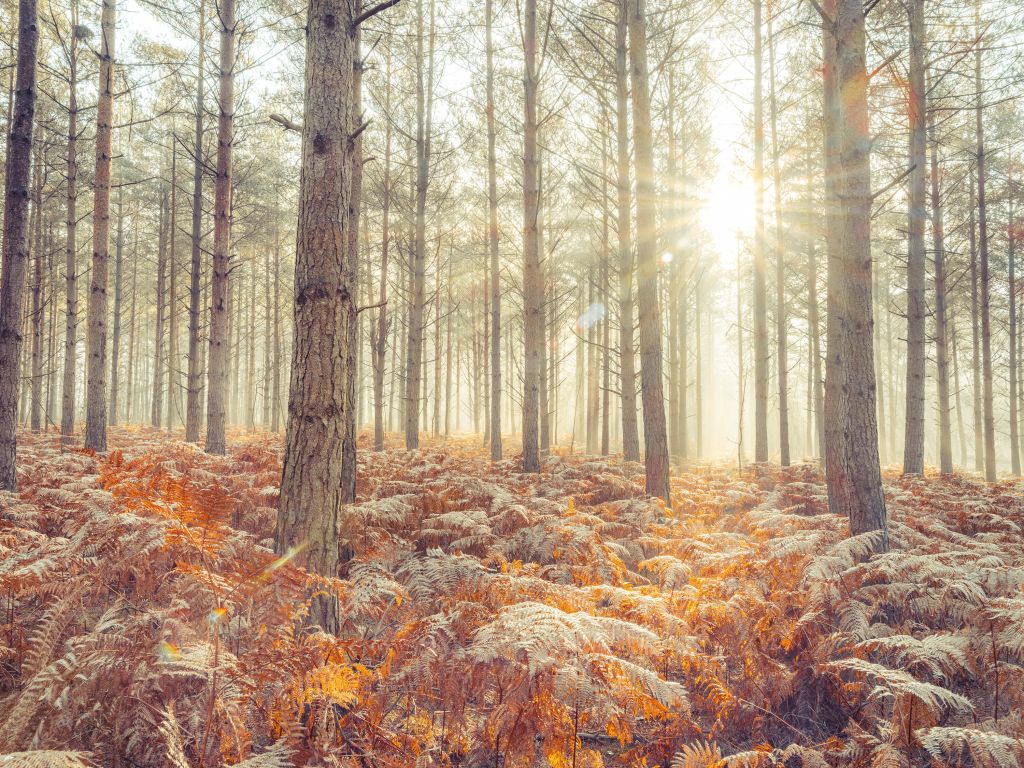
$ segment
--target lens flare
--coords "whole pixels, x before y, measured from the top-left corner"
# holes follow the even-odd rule
[[[582,330],[587,330],[593,327],[602,321],[606,315],[606,307],[600,302],[591,304],[577,319],[577,327]]]

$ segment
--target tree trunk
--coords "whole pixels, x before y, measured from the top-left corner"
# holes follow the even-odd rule
[[[119,372],[123,278],[123,242],[124,238],[123,187],[119,187],[117,199],[117,214],[118,218],[115,236],[115,268],[113,322],[111,348],[110,381],[110,403],[108,421],[109,425],[117,425],[119,421],[119,395],[120,389]]]
[[[424,67],[424,23],[423,0],[419,0],[417,7],[417,107],[415,221],[413,257],[410,264],[412,285],[406,360],[405,435],[406,449],[419,448],[419,428],[422,399],[425,287],[426,208],[430,174],[433,92],[434,0],[430,0],[429,63]],[[425,72],[428,80],[424,84]]]
[[[637,252],[638,274],[637,301],[639,313],[642,396],[645,444],[646,492],[661,498],[671,507],[669,480],[669,458],[665,416],[662,364],[661,318],[658,295],[658,260],[656,256],[656,191],[654,175],[654,155],[648,75],[645,0],[628,0],[631,4],[628,24],[633,110],[633,124],[637,185]]]
[[[163,406],[164,368],[165,363],[164,354],[167,254],[167,243],[169,232],[168,189],[161,183],[159,206],[158,247],[155,306],[156,315],[154,345],[154,358],[152,394],[150,408],[150,425],[158,430],[161,426]]]
[[[864,10],[861,0],[831,0],[825,5],[835,14],[833,27],[824,29],[826,87],[825,94],[826,163],[828,226],[828,313],[825,412],[826,428],[826,475],[830,512],[848,517],[851,535],[881,530],[877,551],[888,551],[886,512],[879,466],[873,358],[870,233],[871,216],[870,147],[865,60]]]
[[[908,96],[909,144],[908,245],[907,289],[907,349],[905,431],[903,474],[922,474],[924,470],[924,414],[926,353],[925,346],[925,249],[924,238],[925,220],[926,136],[924,54],[924,0],[909,0],[909,29],[910,39]]]
[[[1014,475],[1019,477],[1021,473],[1018,412],[1018,389],[1020,385],[1018,378],[1017,342],[1018,335],[1017,318],[1017,300],[1015,252],[1016,242],[1016,227],[1014,213],[1015,199],[1011,196],[1008,202],[1008,270],[1009,334],[1009,383],[1010,393],[1009,416],[1010,420],[1009,433],[1011,444],[1011,469]],[[1012,176],[1007,179],[1012,190]]]
[[[936,372],[937,402],[939,425],[939,444],[940,470],[942,474],[951,474],[953,470],[950,415],[949,368],[948,353],[949,331],[947,325],[947,297],[943,212],[941,196],[940,175],[938,156],[939,148],[935,132],[935,117],[931,114],[928,125],[931,153],[930,177],[931,193],[932,235],[934,259]]]
[[[68,42],[68,56],[69,72],[67,153],[66,242],[65,248],[66,290],[65,338],[63,376],[61,430],[63,445],[70,445],[74,431],[77,354],[77,189],[78,170],[77,155],[78,121],[77,87],[78,83],[78,35],[72,34]],[[71,22],[73,30],[78,28],[78,5],[77,0],[71,2]]]
[[[217,157],[216,166],[213,265],[211,288],[210,342],[208,364],[206,453],[222,455],[226,453],[225,429],[229,342],[227,306],[231,240],[232,208],[232,180],[231,176],[234,106],[235,23],[235,0],[220,0],[217,5],[220,31]],[[236,300],[241,306],[241,295]]]
[[[96,138],[96,159],[94,175],[93,216],[93,258],[88,313],[88,349],[85,447],[100,452],[106,452],[106,349],[107,293],[109,253],[109,203],[111,178],[116,10],[116,0],[102,0],[101,38]]]
[[[29,323],[31,331],[30,360],[30,382],[29,386],[30,400],[30,429],[35,433],[40,432],[42,427],[42,351],[45,300],[43,279],[44,271],[43,267],[44,251],[42,232],[43,228],[43,190],[45,175],[43,144],[39,143],[36,148],[33,200],[34,220],[33,253],[29,256],[33,262],[33,275],[30,288],[32,300],[29,315]]]
[[[624,461],[640,461],[635,380],[633,284],[634,265],[631,232],[631,188],[629,166],[628,93],[627,35],[628,29],[628,0],[617,0],[617,18],[615,35],[616,110],[617,166],[617,225],[619,252],[619,269],[618,294],[620,331],[619,338],[622,441]]]
[[[199,23],[197,43],[198,53],[196,91],[192,205],[188,359],[186,418],[186,442],[198,442],[202,417],[200,397],[202,386],[202,369],[200,357],[200,326],[201,294],[203,197],[203,162],[205,37],[206,23],[205,0],[199,0]]]
[[[180,422],[179,393],[180,378],[178,348],[178,327],[177,276],[178,272],[176,256],[177,224],[176,166],[177,162],[177,137],[173,133],[171,137],[172,149],[170,184],[169,241],[170,246],[169,263],[170,282],[168,303],[169,319],[169,332],[167,377],[168,385],[166,424],[168,434],[170,434],[174,425]]]
[[[132,420],[133,406],[133,393],[138,390],[134,385],[136,375],[135,366],[135,347],[137,271],[139,258],[138,241],[138,229],[135,228],[135,239],[132,256],[131,301],[129,307],[128,342],[127,377],[125,412],[125,421],[130,424]]]
[[[781,158],[778,124],[778,104],[776,88],[775,47],[772,20],[768,19],[770,100],[770,121],[772,136],[774,223],[775,236],[774,241],[776,297],[776,362],[779,404],[780,465],[786,467],[790,465],[789,414],[788,403],[788,358],[787,315],[785,289],[785,251],[782,210]]]
[[[357,122],[352,96],[355,56],[352,3],[341,0],[310,0],[307,5],[305,95],[295,274],[295,321],[288,422],[275,546],[278,554],[297,553],[297,562],[324,576],[333,577],[339,575],[339,541],[344,491],[341,486],[346,421],[355,417],[347,378],[355,375],[351,328],[355,323],[354,264],[350,254],[349,211],[353,145],[348,139]],[[337,600],[323,593],[311,605],[309,621],[330,633],[338,630]]]
[[[982,361],[982,398],[984,437],[984,462],[985,478],[987,482],[995,482],[996,476],[995,436],[993,402],[993,381],[990,320],[990,287],[986,187],[986,160],[983,124],[982,38],[980,16],[980,0],[976,4],[975,24],[978,41],[975,47],[975,86],[976,100],[975,117],[976,139],[978,231],[980,298],[981,345]]]
[[[522,467],[524,472],[539,472],[539,407],[541,335],[543,319],[543,298],[539,251],[538,227],[539,205],[537,155],[537,134],[538,130],[537,107],[538,74],[537,63],[537,0],[525,0],[525,14],[523,39],[525,64],[524,71],[525,97],[523,187],[523,250],[524,256],[523,287],[524,327],[523,331],[524,349],[522,412],[523,432],[522,436],[523,452]]]
[[[972,355],[972,395],[974,438],[974,458],[975,470],[981,472],[984,467],[984,431],[982,419],[981,351],[979,313],[977,230],[975,214],[977,187],[973,166],[969,172],[969,236],[971,291]]]
[[[384,451],[384,423],[383,419],[385,366],[389,323],[387,310],[388,292],[388,269],[390,242],[390,228],[392,147],[393,135],[391,120],[386,120],[385,133],[384,171],[382,185],[382,214],[380,283],[378,299],[380,306],[378,310],[376,330],[372,334],[374,386],[374,451]],[[384,113],[391,114],[391,90],[392,62],[390,48],[386,55],[386,67],[384,87]]]
[[[487,158],[488,210],[488,239],[490,282],[490,392],[489,432],[490,436],[490,454],[492,461],[500,460],[502,455],[501,415],[502,387],[501,350],[501,300],[498,237],[498,216],[496,139],[494,85],[493,0],[485,0],[486,50],[486,110],[488,153]]]
[[[754,141],[753,179],[755,192],[754,273],[753,310],[754,330],[754,363],[755,435],[754,462],[764,462],[768,460],[767,414],[768,406],[768,375],[769,361],[767,319],[766,258],[764,210],[764,129],[762,79],[763,46],[762,39],[762,0],[754,0],[754,72],[753,119]]]

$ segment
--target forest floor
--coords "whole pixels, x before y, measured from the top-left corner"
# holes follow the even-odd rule
[[[469,440],[430,443],[420,452],[361,450],[357,503],[345,511],[340,545],[354,555],[339,579],[318,579],[272,551],[281,461],[280,437],[234,433],[228,457],[213,457],[151,429],[111,429],[109,457],[62,450],[55,435],[20,437],[20,492],[0,495],[0,753],[3,766],[488,766],[810,766],[1023,765],[1024,751],[1024,484],[1007,482],[989,486],[968,477],[885,478],[892,552],[865,560],[873,537],[847,538],[845,520],[827,513],[823,480],[815,467],[698,467],[672,478],[672,510],[643,495],[642,466],[615,459],[551,456],[539,475],[522,475],[513,459],[493,463]],[[338,597],[342,624],[336,635],[302,630],[311,585]]]

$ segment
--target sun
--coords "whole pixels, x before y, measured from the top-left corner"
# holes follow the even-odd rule
[[[722,167],[717,174],[701,213],[701,224],[710,237],[712,247],[719,261],[724,264],[735,264],[738,246],[737,239],[752,234],[754,223],[754,186],[748,174],[734,168]]]

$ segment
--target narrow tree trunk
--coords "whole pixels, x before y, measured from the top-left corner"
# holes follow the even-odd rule
[[[790,463],[789,412],[788,403],[788,361],[787,316],[785,286],[785,251],[782,209],[781,155],[778,125],[778,103],[776,87],[775,41],[772,22],[769,17],[768,24],[769,50],[770,118],[772,137],[772,150],[774,221],[775,236],[774,241],[776,297],[776,361],[779,403],[779,421],[780,465],[786,468]]]
[[[117,425],[119,421],[119,394],[120,390],[119,371],[123,280],[123,242],[124,238],[123,187],[118,187],[117,212],[118,219],[115,236],[115,268],[113,322],[111,345],[110,384],[110,403],[108,421],[109,425]]]
[[[167,254],[167,243],[169,232],[168,190],[166,186],[161,184],[159,206],[158,247],[155,306],[156,315],[154,344],[153,381],[150,414],[150,425],[158,430],[161,426],[163,406],[164,370],[165,363],[164,355]]]
[[[188,370],[187,372],[186,442],[198,442],[202,417],[201,412],[202,367],[201,363],[200,334],[202,249],[203,193],[203,148],[205,99],[204,86],[206,13],[204,0],[199,1],[198,53],[196,90],[192,209],[191,232],[191,259],[189,309]]]
[[[88,315],[88,349],[85,447],[100,452],[106,452],[106,349],[107,293],[109,253],[109,203],[111,178],[116,10],[116,0],[102,0],[100,59],[96,138],[96,159],[94,175],[93,214],[93,253]]]
[[[486,108],[488,152],[487,161],[488,209],[488,239],[490,282],[490,392],[489,430],[490,434],[490,455],[492,460],[500,460],[502,455],[501,414],[502,390],[501,343],[501,300],[498,237],[498,214],[494,85],[493,0],[485,0],[486,49]]]
[[[34,218],[33,252],[30,256],[33,262],[33,273],[30,289],[32,298],[29,314],[29,324],[31,332],[29,400],[29,423],[31,431],[37,434],[42,429],[42,350],[44,315],[44,299],[43,267],[44,253],[42,232],[43,228],[43,210],[42,206],[45,169],[42,143],[38,143],[36,151],[33,198]]]
[[[955,314],[951,317],[949,325],[950,331],[950,349],[953,367],[953,380],[958,431],[958,440],[960,452],[960,461],[961,467],[966,467],[968,459],[967,448],[967,441],[963,413],[961,390],[962,390],[959,364],[958,341],[958,332]]]
[[[380,279],[378,301],[380,305],[378,310],[376,329],[372,335],[374,386],[374,450],[381,452],[384,448],[384,424],[383,420],[385,367],[389,322],[387,310],[388,294],[388,268],[390,244],[390,227],[392,146],[393,134],[391,120],[386,120],[385,132],[384,170],[382,184],[382,214]],[[392,62],[390,48],[386,55],[386,61],[384,107],[385,114],[389,114],[391,109],[391,90]]]
[[[980,287],[980,307],[982,370],[982,398],[984,437],[984,465],[986,482],[996,481],[995,432],[993,402],[993,380],[990,317],[990,287],[986,190],[986,160],[983,123],[982,38],[980,16],[980,0],[976,1],[975,24],[978,41],[975,47],[975,82],[976,102],[975,115],[977,178],[978,188],[977,206],[978,210],[978,240],[980,263],[979,275]]]
[[[133,393],[138,390],[135,386],[136,373],[135,368],[135,346],[137,279],[137,272],[139,256],[138,245],[138,229],[135,228],[135,239],[132,256],[131,300],[129,307],[128,342],[127,377],[125,412],[125,421],[130,424],[132,420],[133,408]]]
[[[213,266],[211,286],[210,346],[208,364],[206,453],[222,455],[226,453],[225,428],[229,343],[227,302],[230,261],[232,210],[232,157],[234,106],[235,22],[235,0],[219,0],[217,5],[220,29],[217,156],[216,166]]]
[[[635,378],[633,281],[634,264],[631,231],[631,189],[629,163],[627,38],[628,26],[628,0],[618,0],[615,40],[617,171],[617,225],[619,252],[618,274],[620,385],[623,460],[640,461]]]
[[[66,279],[65,344],[63,374],[61,430],[63,445],[70,445],[74,431],[77,354],[77,191],[78,169],[77,155],[78,119],[77,90],[78,86],[78,36],[72,33],[68,42],[69,86],[68,103],[66,229],[65,261]],[[71,0],[71,22],[73,31],[78,28],[78,0]]]
[[[1017,298],[1015,253],[1016,241],[1016,227],[1014,214],[1015,200],[1012,195],[1008,202],[1008,270],[1009,338],[1009,416],[1010,420],[1009,433],[1011,444],[1011,470],[1014,475],[1020,477],[1021,470],[1018,412],[1018,390],[1019,386],[1018,375],[1017,342],[1018,333],[1017,320]],[[1012,171],[1008,181],[1011,189],[1013,188]]]
[[[637,185],[637,252],[638,274],[637,302],[639,313],[641,368],[641,388],[644,420],[646,488],[648,494],[662,498],[670,507],[669,460],[665,413],[662,368],[661,316],[658,295],[658,260],[656,256],[656,192],[654,174],[654,155],[648,75],[645,0],[630,0],[629,41],[633,110],[633,124]]]
[[[537,155],[537,134],[538,130],[537,107],[538,74],[537,61],[537,0],[525,0],[525,13],[523,39],[525,64],[524,71],[525,97],[523,187],[523,251],[524,255],[523,286],[524,326],[523,330],[524,350],[522,412],[523,472],[536,472],[540,471],[539,448],[539,419],[540,361],[543,314],[543,298],[539,251],[538,227],[539,205]]]
[[[177,196],[176,192],[177,138],[173,131],[171,136],[172,150],[170,188],[169,236],[170,251],[169,256],[169,265],[170,279],[168,305],[169,317],[169,332],[167,378],[168,388],[166,424],[168,435],[172,430],[173,426],[181,421],[179,393],[180,379],[178,345],[178,306],[176,245],[177,237]]]
[[[924,238],[925,220],[926,136],[924,54],[924,0],[909,0],[909,32],[910,36],[908,97],[909,141],[908,249],[907,286],[907,346],[905,432],[903,474],[922,474],[924,470],[924,414],[926,353],[925,346],[925,249]]]
[[[934,261],[936,370],[937,402],[939,425],[939,444],[940,470],[942,474],[951,474],[953,470],[950,416],[948,347],[949,333],[947,326],[947,297],[943,212],[941,197],[941,181],[938,158],[939,148],[935,133],[935,116],[931,115],[928,126],[930,135],[931,157],[930,174],[932,234]]]
[[[888,550],[886,512],[879,467],[872,338],[870,227],[871,223],[870,147],[865,62],[864,8],[860,0],[831,0],[825,5],[834,12],[834,26],[824,29],[826,88],[826,178],[830,179],[827,204],[829,232],[828,315],[825,409],[826,429],[826,474],[830,511],[848,517],[852,536],[880,529],[879,552]]]
[[[275,548],[280,555],[297,552],[297,562],[328,578],[339,575],[339,542],[344,491],[341,485],[345,421],[355,417],[347,378],[355,374],[350,328],[356,319],[348,214],[353,147],[348,138],[356,124],[352,95],[355,55],[353,4],[342,0],[309,0],[307,8],[307,54],[295,278],[295,323],[288,420]],[[308,621],[332,633],[338,629],[337,601],[324,593],[313,600]]]
[[[274,225],[273,286],[273,342],[274,348],[273,359],[271,429],[275,434],[281,430],[281,379],[283,360],[281,349],[281,328],[280,285],[281,280],[280,265],[280,236],[279,232],[280,212],[278,208],[278,201],[275,194]]]
[[[974,460],[975,470],[981,472],[984,467],[984,428],[982,422],[981,346],[980,336],[978,262],[976,212],[976,199],[977,187],[973,166],[969,174],[969,234],[971,293],[972,353],[972,395],[974,438]]]
[[[416,149],[415,230],[411,276],[412,284],[406,359],[405,432],[406,449],[419,448],[419,428],[422,400],[425,286],[426,205],[430,176],[433,93],[434,1],[430,0],[429,63],[424,66],[424,52],[425,42],[423,0],[419,0],[417,7],[417,116]]]
[[[762,79],[763,45],[762,40],[762,0],[754,0],[754,72],[753,119],[754,141],[753,175],[755,198],[754,267],[753,315],[754,325],[754,363],[755,437],[754,462],[764,462],[768,460],[768,445],[767,426],[769,354],[768,350],[765,225],[764,218],[764,129]]]

